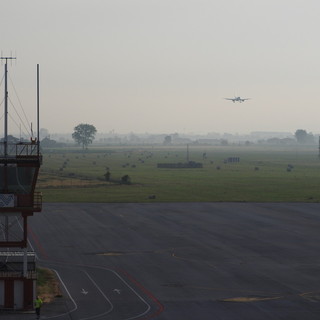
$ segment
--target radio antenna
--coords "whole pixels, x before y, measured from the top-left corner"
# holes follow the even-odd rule
[[[7,63],[9,59],[11,61],[17,58],[13,57],[5,57],[1,56],[0,58],[1,60],[5,60],[5,77],[4,96],[4,120],[4,155],[7,156],[8,154],[7,150],[8,144],[8,97],[7,78]]]

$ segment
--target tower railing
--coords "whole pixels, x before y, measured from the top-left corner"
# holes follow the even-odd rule
[[[40,148],[39,144],[36,140],[32,140],[29,142],[5,142],[1,141],[0,144],[0,157],[2,158],[6,157],[10,157],[39,156],[40,154]]]
[[[33,207],[34,211],[39,212],[41,212],[42,208],[42,193],[40,192],[34,192]]]

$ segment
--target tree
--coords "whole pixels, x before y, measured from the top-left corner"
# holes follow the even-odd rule
[[[297,131],[296,129],[295,136],[296,138],[298,143],[303,143],[301,144],[308,143],[314,143],[314,137],[312,133],[307,133],[307,131],[302,129],[298,129]]]
[[[96,132],[97,132],[96,128],[92,125],[88,124],[82,124],[84,123],[77,125],[74,129],[74,134],[73,132],[72,137],[80,146],[81,144],[83,149],[84,149],[88,147],[88,145],[92,143],[95,137]]]
[[[49,138],[51,137],[47,137],[41,140],[41,144],[40,144],[42,148],[51,148],[64,147],[67,145],[64,143],[55,141],[55,140]]]
[[[48,148],[52,147],[52,148],[56,147],[57,143],[56,141],[49,138],[50,137],[46,137],[42,140],[41,141],[41,147]]]
[[[166,145],[171,145],[172,141],[172,137],[170,136],[165,136],[163,144]]]
[[[109,170],[104,174],[105,178],[106,181],[110,181],[111,173],[109,171]]]
[[[121,179],[120,183],[123,184],[131,184],[131,177],[130,179],[129,175],[125,175],[121,177]]]
[[[11,144],[15,144],[16,143],[21,142],[21,139],[17,138],[11,135],[8,135],[7,138],[7,142]],[[4,140],[4,138],[1,138],[0,141],[3,142]],[[23,139],[22,139],[23,141],[27,141]]]

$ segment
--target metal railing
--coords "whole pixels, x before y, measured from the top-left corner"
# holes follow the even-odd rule
[[[39,156],[40,154],[40,146],[38,142],[33,140],[30,142],[21,142],[13,143],[0,142],[0,155],[1,157],[8,156],[12,157],[13,156]]]
[[[33,207],[34,210],[37,211],[41,211],[42,209],[42,193],[40,192],[34,192]]]
[[[22,271],[0,271],[0,277],[1,279],[8,278],[24,278],[23,273]],[[37,272],[35,271],[28,271],[27,274],[26,278],[28,279],[32,279],[36,280],[37,278]]]
[[[5,259],[2,259],[5,263],[0,264],[0,279],[7,278],[24,278],[23,267],[23,259],[26,254],[28,269],[26,275],[26,279],[37,279],[37,274],[35,262],[36,257],[35,252],[31,251],[26,252],[20,251],[0,251],[0,257]]]

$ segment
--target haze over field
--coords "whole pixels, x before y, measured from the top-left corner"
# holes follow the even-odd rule
[[[319,86],[320,82],[320,43],[318,39],[320,2],[315,0],[98,0],[1,0],[0,24],[2,56],[17,55],[17,63],[9,64],[10,75],[26,113],[34,120],[36,89],[36,64],[40,63],[41,81],[41,127],[46,128],[51,132],[71,132],[76,125],[83,122],[94,124],[99,132],[173,132],[188,133],[220,132],[243,133],[254,131],[285,131],[294,133],[299,127],[313,133],[319,132],[320,104]],[[222,99],[235,95],[253,99],[240,104]],[[17,133],[20,120],[10,124],[10,129]]]

